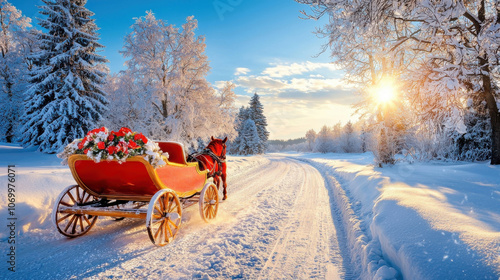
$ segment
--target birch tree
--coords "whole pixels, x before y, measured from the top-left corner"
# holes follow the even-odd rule
[[[23,113],[23,94],[26,90],[28,86],[28,76],[31,66],[31,62],[28,57],[35,47],[33,35],[28,30],[31,26],[31,19],[22,15],[22,13],[6,0],[0,0],[0,101],[0,141],[13,142],[18,134],[20,118]]]
[[[145,103],[143,110],[148,113],[140,119],[148,134],[154,137],[179,141],[191,146],[197,146],[197,138],[207,139],[211,136],[230,135],[234,134],[233,124],[235,113],[232,108],[234,100],[233,85],[226,86],[220,93],[205,79],[210,69],[208,58],[205,53],[205,40],[203,36],[196,36],[197,22],[192,16],[187,18],[185,22],[180,29],[156,17],[152,12],[148,12],[144,17],[137,18],[130,33],[125,38],[125,43],[122,53],[127,59],[127,75],[131,75],[135,85],[142,92]]]

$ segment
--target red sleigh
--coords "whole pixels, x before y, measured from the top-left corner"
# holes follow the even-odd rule
[[[218,209],[219,197],[217,188],[211,181],[207,181],[207,171],[200,171],[197,163],[187,162],[182,145],[175,142],[158,142],[161,150],[168,153],[169,157],[164,159],[166,165],[156,169],[141,156],[130,157],[124,163],[120,163],[116,160],[95,162],[84,155],[71,155],[67,161],[77,185],[68,186],[59,196],[55,203],[52,218],[59,232],[67,237],[76,237],[87,233],[95,223],[99,216],[109,216],[117,219],[128,218],[138,218],[146,220],[146,227],[150,238],[153,243],[160,246],[166,245],[174,238],[180,227],[182,216],[182,209],[197,203],[199,204],[201,217],[208,222],[216,217]]]

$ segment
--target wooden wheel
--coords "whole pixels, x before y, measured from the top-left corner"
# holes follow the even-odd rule
[[[92,228],[96,221],[98,216],[94,216],[82,214],[73,214],[61,213],[61,208],[70,208],[88,202],[96,200],[96,198],[77,185],[73,185],[66,188],[59,196],[56,200],[52,214],[52,219],[58,231],[62,234],[68,237],[76,237],[85,234]]]
[[[199,204],[200,215],[205,222],[209,222],[214,219],[215,219],[218,211],[219,200],[219,196],[217,188],[214,183],[208,183],[203,189],[200,195]]]
[[[159,191],[154,195],[149,204],[146,221],[147,230],[152,243],[159,246],[163,246],[171,242],[177,233],[180,227],[182,214],[182,208],[178,196],[171,190],[164,189]]]

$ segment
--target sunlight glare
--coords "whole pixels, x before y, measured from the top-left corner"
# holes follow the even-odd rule
[[[385,104],[391,102],[396,96],[396,88],[392,79],[383,79],[376,88],[375,87],[373,91],[374,99],[380,104]]]

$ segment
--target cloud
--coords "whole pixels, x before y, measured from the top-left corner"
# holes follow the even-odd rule
[[[243,67],[240,67],[236,68],[234,75],[237,76],[241,75],[245,75],[249,73],[251,70],[248,68]]]
[[[357,98],[354,94],[354,90],[345,84],[339,79],[322,79],[300,78],[295,78],[288,80],[275,79],[267,76],[240,76],[237,80],[237,86],[244,88],[247,93],[257,92],[261,95],[273,95],[279,98],[286,98],[310,100],[320,100],[342,104],[350,104],[355,103]]]
[[[351,105],[358,102],[359,98],[352,87],[344,82],[341,78],[343,74],[336,65],[328,63],[314,63],[309,61],[305,62],[282,64],[270,64],[258,75],[247,75],[251,71],[247,68],[237,68],[233,82],[237,85],[237,98],[236,102],[237,106],[247,106],[251,95],[255,92],[259,93],[267,117],[271,139],[284,139],[300,137],[304,136],[306,131],[311,128],[318,130],[324,125],[332,125],[340,120],[343,124],[350,120],[355,121],[353,116],[354,110]]]
[[[273,77],[279,78],[288,76],[299,75],[317,70],[321,68],[325,68],[326,70],[335,71],[340,69],[337,65],[329,63],[315,63],[308,61],[307,62],[286,64],[271,64],[275,66],[266,68],[261,74]]]
[[[352,90],[337,89],[333,90],[326,90],[318,91],[310,93],[299,91],[285,91],[277,95],[278,98],[285,100],[305,100],[308,104],[319,103],[332,103],[344,105],[351,105],[357,102],[359,98]]]
[[[347,88],[347,84],[346,86],[341,79],[322,79],[292,78],[288,84],[287,89],[308,92],[313,92],[327,90],[335,90],[340,89]]]
[[[247,92],[252,92],[257,89],[276,90],[281,90],[287,86],[286,82],[268,77],[264,76],[241,76],[237,78],[237,85],[248,89]]]
[[[350,120],[355,121],[358,117],[353,115],[354,109],[349,105],[325,102],[316,102],[310,99],[289,98],[285,98],[270,96],[261,96],[261,101],[264,106],[264,110],[268,123],[268,129],[270,132],[270,139],[291,139],[305,136],[306,130],[313,129],[317,131],[325,124],[330,126],[339,121],[345,123]]]
[[[213,85],[216,88],[220,90],[223,89],[228,81],[215,81]]]

